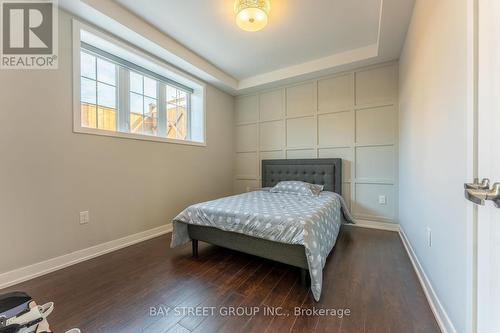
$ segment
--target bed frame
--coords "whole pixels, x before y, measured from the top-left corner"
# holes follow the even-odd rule
[[[188,232],[192,242],[192,253],[194,257],[198,257],[198,241],[202,241],[219,246],[261,257],[297,267],[301,269],[301,281],[305,284],[309,276],[304,246],[280,243],[232,232],[226,231],[211,227],[191,225],[188,224]],[[288,180],[297,180],[315,184],[324,185],[324,190],[341,194],[342,182],[342,159],[294,159],[262,160],[262,187],[274,187],[278,182]]]

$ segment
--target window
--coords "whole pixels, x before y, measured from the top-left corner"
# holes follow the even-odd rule
[[[187,93],[172,86],[166,85],[166,104],[165,108],[167,113],[166,115],[167,119],[167,136],[168,138],[184,140],[188,135],[187,130],[189,102]]]
[[[157,135],[158,131],[158,82],[135,72],[129,72],[130,89],[129,93],[130,99],[130,117],[129,121],[131,133],[150,135]]]
[[[81,29],[74,37],[79,39],[77,54],[75,69],[79,74],[74,93],[78,96],[78,109],[75,105],[75,117],[74,128],[75,132],[157,141],[194,144],[204,144],[204,85],[194,79],[183,77],[165,64],[161,64],[149,59],[147,55],[121,48],[118,41],[110,45],[109,38]],[[181,82],[170,78],[169,74]],[[76,26],[82,26],[79,22]]]
[[[151,77],[147,70],[142,70],[134,66],[133,70],[104,57],[102,52],[89,46],[82,46],[80,60],[81,66],[81,126],[96,129],[127,132],[140,135],[157,136],[180,140],[189,140],[189,117],[191,92]],[[120,96],[119,91],[122,86],[128,86],[127,96]],[[164,103],[160,103],[160,96],[165,96]],[[122,125],[120,119],[126,120]],[[128,98],[128,103],[122,99]],[[120,112],[123,116],[119,117]]]
[[[83,52],[81,54],[81,116],[82,126],[113,131],[117,131],[117,84],[116,65],[110,62],[87,53]]]

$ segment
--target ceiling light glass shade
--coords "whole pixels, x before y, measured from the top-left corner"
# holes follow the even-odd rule
[[[246,31],[251,31],[251,32],[260,30],[266,26],[268,22],[268,16],[270,9],[270,4],[269,0],[235,0],[234,6],[234,10],[236,15],[236,22],[238,26],[242,29]]]

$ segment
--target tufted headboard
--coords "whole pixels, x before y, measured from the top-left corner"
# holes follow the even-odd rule
[[[331,159],[290,159],[268,160],[262,160],[262,187],[271,187],[276,185],[279,181],[290,180],[297,180],[315,184],[324,185],[324,190],[341,194],[342,184],[342,159],[336,158]]]

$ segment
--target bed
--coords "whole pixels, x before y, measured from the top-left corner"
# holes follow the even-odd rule
[[[316,300],[320,299],[322,282],[322,270],[328,255],[334,246],[342,223],[347,222],[354,223],[341,196],[342,180],[342,159],[293,159],[289,160],[262,160],[262,189],[250,192],[193,205],[187,208],[173,220],[172,248],[192,241],[193,256],[198,257],[198,241],[201,241],[265,258],[300,268],[303,282],[310,276],[312,294]],[[324,189],[317,197],[303,196],[286,193],[273,193],[268,189],[283,181],[291,180],[323,185]]]

